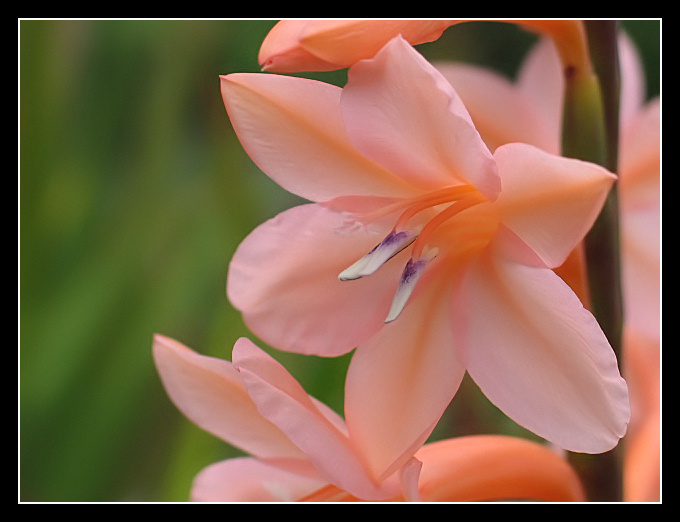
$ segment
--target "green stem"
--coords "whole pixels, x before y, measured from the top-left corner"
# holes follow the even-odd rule
[[[621,341],[623,322],[623,311],[620,264],[618,191],[616,183],[610,192],[600,215],[586,239],[586,257],[589,267],[589,283],[591,287],[593,313],[597,317],[621,364]],[[602,107],[602,123],[605,139],[602,148],[601,158],[597,162],[612,172],[618,172],[619,84],[619,73],[617,35],[618,26],[616,21],[593,20],[585,22],[595,72],[600,80]]]
[[[594,68],[593,73],[567,69],[565,73],[566,83],[563,138],[563,155],[598,163],[614,173],[617,173],[618,139],[619,79],[617,44],[617,22],[602,20],[585,21],[591,57]],[[621,365],[621,352],[623,317],[620,270],[618,193],[616,183],[609,194],[602,210],[591,230],[585,238],[585,247],[591,303],[591,310],[605,333]],[[600,455],[574,456],[572,461],[580,472],[592,501],[622,501],[621,464],[619,454],[622,450],[618,447],[611,451]]]

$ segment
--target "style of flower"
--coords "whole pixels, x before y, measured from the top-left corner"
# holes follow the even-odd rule
[[[246,338],[238,339],[233,349],[231,362],[198,354],[175,340],[157,334],[154,338],[153,355],[161,380],[171,399],[185,415],[203,429],[250,454],[215,463],[202,470],[195,478],[191,493],[191,500],[208,502],[357,501],[365,500],[468,501],[527,499],[564,502],[584,500],[582,487],[575,472],[563,458],[544,446],[527,440],[495,435],[465,437],[411,447],[404,454],[393,454],[394,464],[385,470],[372,468],[354,448],[343,419],[330,408],[306,394],[298,382],[276,361]],[[392,417],[399,412],[383,412]]]
[[[253,332],[274,348],[295,352],[335,357],[355,348],[346,379],[347,427],[356,447],[374,469],[386,469],[395,455],[425,438],[455,394],[466,371],[498,409],[524,427],[566,449],[581,452],[609,451],[625,432],[629,416],[628,395],[613,352],[595,319],[551,268],[561,265],[591,226],[616,176],[594,164],[553,155],[527,144],[509,143],[489,152],[460,99],[447,80],[402,38],[397,36],[372,58],[351,66],[344,90],[315,80],[270,74],[233,74],[222,77],[222,96],[234,129],[251,159],[280,186],[314,203],[294,207],[258,227],[241,243],[230,264],[227,294]],[[379,410],[401,411],[394,419],[374,415]],[[409,435],[396,441],[391,434],[408,425]]]
[[[632,417],[627,437],[624,466],[624,501],[658,501],[660,495],[660,238],[660,101],[658,97],[645,103],[645,85],[642,64],[632,41],[623,31],[619,37],[619,54],[621,85],[618,173],[622,276],[624,315],[623,372],[630,388]],[[552,153],[560,154],[563,81],[558,54],[549,40],[543,40],[531,49],[519,70],[515,82],[487,69],[472,65],[441,62],[435,65],[451,83],[464,101],[478,130],[491,150],[506,143],[521,141],[532,144]]]

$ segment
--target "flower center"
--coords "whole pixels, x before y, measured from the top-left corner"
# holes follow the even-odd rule
[[[407,302],[418,280],[427,266],[438,253],[438,248],[426,249],[427,243],[436,229],[466,209],[487,201],[472,185],[458,185],[434,191],[411,199],[405,208],[403,201],[383,208],[378,215],[386,215],[400,209],[404,209],[388,235],[368,253],[339,275],[339,279],[344,281],[361,278],[372,274],[395,255],[413,243],[412,254],[401,275],[398,288],[393,301],[391,309],[385,322],[391,322],[400,314]],[[417,228],[408,228],[408,224],[413,217],[426,210],[448,204],[445,208],[434,215],[423,227]]]

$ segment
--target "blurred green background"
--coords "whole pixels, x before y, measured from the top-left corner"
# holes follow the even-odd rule
[[[19,502],[149,502],[186,501],[193,476],[207,464],[239,453],[191,424],[173,407],[161,386],[151,359],[152,334],[163,333],[202,353],[229,359],[234,340],[249,333],[225,296],[227,265],[239,242],[260,222],[299,202],[264,176],[245,155],[231,128],[220,96],[218,75],[234,72],[258,72],[257,51],[273,20],[19,20]],[[535,37],[507,24],[471,23],[450,28],[440,40],[418,47],[427,57],[459,59],[487,64],[511,76]],[[343,376],[350,356],[327,359],[286,354],[266,348],[294,374],[308,391],[341,412]],[[521,433],[466,382],[435,436],[483,432]],[[623,21],[645,58],[650,97],[660,91],[660,21]],[[345,71],[304,75],[343,85]],[[464,407],[466,401],[479,405],[473,410]]]

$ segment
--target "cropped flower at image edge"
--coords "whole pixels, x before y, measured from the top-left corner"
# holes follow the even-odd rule
[[[281,365],[245,337],[234,344],[232,362],[201,355],[165,336],[156,335],[153,347],[154,360],[165,389],[176,406],[197,426],[250,454],[210,464],[197,474],[192,487],[191,500],[202,502],[264,502],[317,501],[328,502],[373,500],[438,502],[526,499],[563,502],[583,501],[584,493],[577,474],[562,457],[543,445],[518,438],[496,435],[461,437],[413,447],[402,455],[395,454],[391,473],[378,478],[354,448],[343,419],[325,405],[306,394],[300,385]],[[384,416],[394,416],[397,412],[388,412]]]

